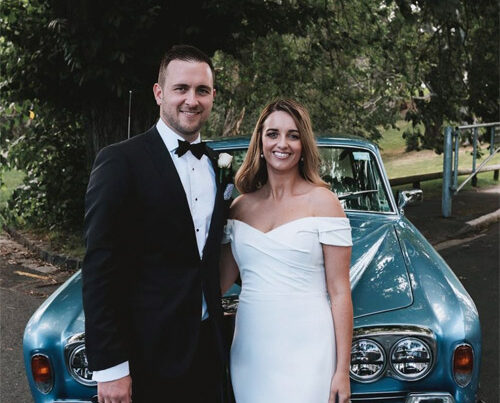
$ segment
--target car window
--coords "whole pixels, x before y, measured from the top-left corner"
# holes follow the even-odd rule
[[[323,147],[319,148],[321,161],[320,168],[320,174],[323,180],[330,184],[331,190],[337,194],[345,210],[381,212],[392,212],[385,187],[374,156],[371,152],[357,148],[339,147]],[[241,165],[246,154],[246,150],[223,150],[234,156],[231,168],[233,176]],[[238,195],[236,188],[233,193],[233,198]]]

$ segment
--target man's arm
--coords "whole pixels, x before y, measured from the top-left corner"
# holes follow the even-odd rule
[[[126,268],[122,263],[120,255],[123,247],[120,241],[123,237],[122,225],[127,220],[124,213],[129,196],[129,178],[127,162],[124,156],[116,146],[104,148],[97,156],[90,178],[85,201],[85,225],[86,253],[82,267],[83,305],[85,314],[86,348],[90,370],[104,370],[129,360],[126,332],[127,325],[123,323],[124,315],[122,311],[124,290],[124,280],[127,276]]]

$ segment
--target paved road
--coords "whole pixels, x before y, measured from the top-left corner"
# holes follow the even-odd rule
[[[487,403],[498,403],[499,389],[499,309],[500,230],[500,223],[497,222],[486,230],[478,234],[467,242],[438,251],[457,275],[475,302],[480,315],[483,340],[482,363],[481,368],[479,397]]]
[[[31,397],[25,376],[21,350],[24,327],[30,316],[41,303],[70,273],[58,271],[53,271],[54,267],[42,263],[33,258],[17,244],[10,244],[3,232],[0,236],[0,344],[1,349],[0,366],[0,402],[5,403],[31,403]],[[456,245],[449,245],[439,251],[443,257],[453,269],[475,301],[480,314],[483,332],[483,361],[481,367],[481,385],[479,397],[486,403],[494,403],[498,401],[499,368],[498,363],[499,351],[498,346],[499,324],[499,245],[500,223],[496,223],[481,233],[476,234]],[[13,253],[12,248],[18,248]]]
[[[25,326],[32,314],[47,296],[51,294],[62,281],[69,277],[70,273],[57,271],[55,267],[46,264],[36,259],[23,248],[6,237],[4,233],[0,233],[0,376],[0,403],[25,403],[32,402],[31,394],[26,379],[22,354],[22,339]]]

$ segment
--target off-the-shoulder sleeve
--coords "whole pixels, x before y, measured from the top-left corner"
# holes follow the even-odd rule
[[[223,244],[227,244],[232,242],[233,240],[233,220],[229,219],[228,219],[226,224],[224,227],[222,239],[221,243]]]
[[[352,246],[351,229],[348,218],[338,217],[325,217],[318,220],[318,224],[319,240],[322,244],[338,246]]]

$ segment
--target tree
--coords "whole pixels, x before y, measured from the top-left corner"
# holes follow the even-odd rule
[[[411,1],[405,0],[396,0],[398,7],[398,33],[407,38],[404,42],[396,41],[396,48],[410,48],[409,56],[402,60],[401,71],[408,79],[413,108],[407,116],[415,125],[422,123],[425,128],[425,133],[417,133],[418,137],[417,146],[434,149],[440,154],[443,146],[443,127],[447,121],[455,123],[481,121],[485,122],[498,120],[499,108],[498,21],[498,3],[488,0],[471,1],[461,0],[434,1],[430,0]]]

